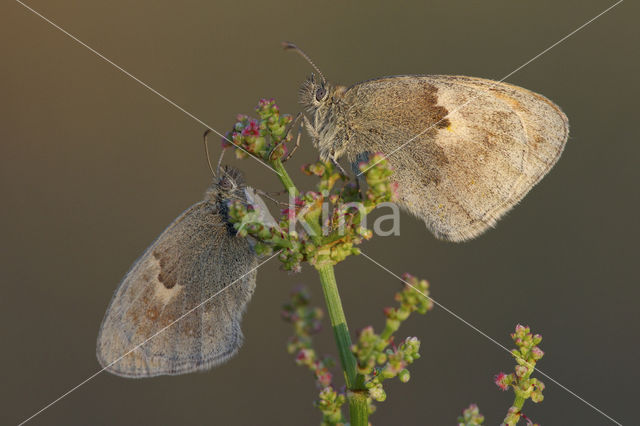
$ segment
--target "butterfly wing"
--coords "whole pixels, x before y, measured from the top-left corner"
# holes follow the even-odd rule
[[[97,355],[100,364],[111,373],[127,377],[145,377],[180,374],[210,368],[223,362],[235,354],[242,344],[243,336],[240,327],[241,318],[255,287],[257,258],[247,239],[235,237],[213,202],[201,202],[191,207],[170,225],[133,265],[115,293],[105,316],[98,336]]]
[[[366,152],[381,152],[386,154],[399,184],[399,203],[409,211],[424,220],[427,226],[437,237],[454,241],[461,241],[473,238],[492,226],[526,194],[554,165],[562,152],[568,137],[568,120],[559,108],[545,97],[513,85],[484,79],[459,76],[398,76],[369,81],[352,86],[343,95],[347,107],[346,117],[349,127],[345,152],[352,161]]]

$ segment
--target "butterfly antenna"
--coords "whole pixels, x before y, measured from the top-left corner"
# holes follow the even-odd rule
[[[213,176],[213,177],[217,177],[217,173],[214,170],[211,163],[210,158],[207,139],[208,135],[213,131],[210,129],[208,129],[204,132],[203,139],[205,154],[208,166]],[[218,167],[219,169],[219,165],[218,163]],[[224,154],[224,149],[223,152]],[[221,157],[222,159],[222,154]]]
[[[320,70],[304,51],[302,50],[295,44],[290,42],[285,41],[281,43],[285,50],[294,50],[306,60],[314,69],[318,73],[322,79],[323,84],[326,84],[326,80],[324,76]]]
[[[218,160],[216,169],[217,175],[219,175],[221,170],[221,165],[223,157],[227,149],[223,148]]]

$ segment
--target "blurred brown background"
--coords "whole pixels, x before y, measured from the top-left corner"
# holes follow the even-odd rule
[[[0,300],[1,329],[0,424],[17,424],[99,369],[94,353],[98,327],[114,289],[137,255],[186,207],[199,200],[210,180],[200,141],[205,128],[14,1],[3,3],[0,131],[2,296]],[[430,280],[434,298],[510,348],[509,334],[517,323],[528,324],[544,336],[542,370],[622,423],[637,421],[638,303],[638,129],[638,6],[627,0],[508,79],[557,101],[571,119],[571,136],[564,155],[553,170],[496,229],[471,242],[458,245],[435,240],[417,220],[403,214],[400,237],[374,239],[361,248],[397,274],[408,271]],[[260,97],[275,97],[284,112],[297,113],[297,86],[312,70],[299,56],[281,51],[280,40],[293,40],[308,52],[331,81],[347,84],[379,76],[407,73],[460,74],[499,79],[608,7],[613,1],[524,1],[332,2],[328,5],[294,2],[30,1],[29,5],[219,131],[227,131],[237,113],[250,113]],[[279,311],[294,283],[311,285],[316,302],[323,302],[317,279],[307,265],[301,275],[286,275],[274,260],[260,269],[258,287],[243,325],[247,341],[236,359],[207,373],[133,381],[102,373],[34,419],[31,424],[157,424],[284,425],[319,424],[319,414],[311,405],[317,394],[308,371],[294,365],[284,346],[291,328],[280,320]],[[439,308],[411,319],[397,336],[420,336],[423,358],[413,365],[411,382],[388,384],[388,397],[371,419],[375,425],[448,425],[470,402],[477,402],[490,425],[500,423],[513,398],[491,383],[494,373],[512,368],[513,360],[501,349]],[[353,257],[336,269],[351,330],[383,324],[382,308],[390,304],[400,282],[362,257]],[[606,418],[540,375],[547,386],[543,404],[526,403],[525,413],[543,425],[611,424]],[[273,174],[252,160],[232,161],[246,171],[248,182],[268,191],[280,188]],[[302,186],[313,182],[299,175],[298,165],[316,158],[308,138],[289,168]],[[336,354],[330,332],[317,342],[324,351]]]

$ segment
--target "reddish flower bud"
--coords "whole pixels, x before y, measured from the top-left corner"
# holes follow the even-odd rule
[[[494,382],[498,387],[504,391],[508,390],[508,387],[510,383],[510,379],[508,375],[503,372],[498,373],[494,378]]]

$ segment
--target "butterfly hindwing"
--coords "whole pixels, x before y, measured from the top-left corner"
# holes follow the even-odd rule
[[[129,377],[147,377],[166,374],[172,375],[207,369],[223,362],[236,353],[242,343],[240,320],[255,287],[257,257],[246,238],[236,237],[213,201],[203,201],[191,207],[170,225],[134,264],[116,291],[103,321],[98,338],[97,355],[101,365],[114,374]]]
[[[399,182],[399,201],[402,206],[424,220],[430,230],[440,238],[457,241],[473,238],[495,224],[500,217],[514,206],[553,166],[562,152],[568,137],[568,120],[560,109],[545,97],[513,85],[477,78],[457,76],[395,76],[364,82],[347,89],[342,98],[347,106],[344,119],[349,123],[344,152],[353,161],[362,157],[363,152],[381,152],[386,154],[394,172],[393,179]]]

